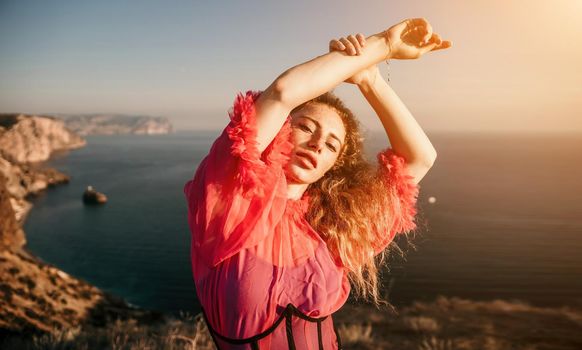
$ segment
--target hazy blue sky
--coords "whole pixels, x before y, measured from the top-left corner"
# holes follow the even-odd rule
[[[453,48],[427,54],[418,60],[390,61],[391,85],[426,131],[582,131],[582,1],[578,0],[404,1],[198,1],[0,1],[0,112],[41,113],[122,113],[169,117],[177,130],[224,127],[228,120],[227,111],[239,91],[265,88],[286,69],[325,53],[330,39],[359,32],[369,36],[409,17],[426,17],[438,34],[454,43]],[[381,124],[355,86],[342,83],[335,91],[360,118],[367,128],[381,131]],[[382,62],[381,70],[386,77],[386,64]]]

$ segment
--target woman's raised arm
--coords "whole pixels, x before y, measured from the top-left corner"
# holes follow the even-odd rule
[[[277,134],[292,109],[299,105],[332,89],[357,72],[373,64],[381,62],[387,58],[390,51],[385,31],[366,38],[367,45],[360,56],[351,56],[339,51],[330,52],[293,67],[285,71],[260,95],[255,104],[256,113],[258,149],[262,153]]]

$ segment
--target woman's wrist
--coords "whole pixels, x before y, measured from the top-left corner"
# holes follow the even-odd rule
[[[386,61],[392,58],[392,51],[391,42],[390,42],[388,30],[386,30],[382,32],[382,35],[385,42],[387,55],[386,53],[385,61]]]
[[[381,46],[382,56],[382,62],[391,58],[391,48],[387,30],[382,32],[372,35],[372,37],[376,37],[378,40],[379,45]],[[367,43],[369,40],[367,37],[366,39]]]
[[[373,74],[368,75],[357,84],[357,86],[361,89],[369,89],[375,84],[378,79],[382,79],[378,69],[376,69]]]

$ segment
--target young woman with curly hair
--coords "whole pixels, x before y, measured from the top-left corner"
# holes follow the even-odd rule
[[[193,277],[204,318],[217,347],[221,349],[339,349],[342,344],[331,317],[345,302],[353,286],[355,295],[381,305],[378,289],[378,267],[395,235],[414,230],[419,183],[436,160],[436,151],[410,113],[380,75],[376,64],[388,59],[415,59],[428,52],[450,47],[452,42],[441,40],[424,17],[406,20],[367,38],[360,34],[330,41],[330,52],[288,69],[263,91],[250,90],[237,96],[229,113],[230,121],[184,188],[188,206],[188,220],[191,230],[191,250]],[[344,81],[357,86],[378,115],[392,146],[378,153],[378,166],[365,161],[358,122],[351,111],[330,90]]]

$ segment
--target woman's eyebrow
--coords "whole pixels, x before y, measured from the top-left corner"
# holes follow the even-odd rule
[[[305,118],[306,118],[310,120],[314,123],[320,128],[322,128],[321,127],[320,123],[316,120],[307,116],[303,115],[299,116]],[[342,143],[338,136],[333,133],[330,133],[330,136],[334,138],[339,142],[341,148],[342,144]]]

